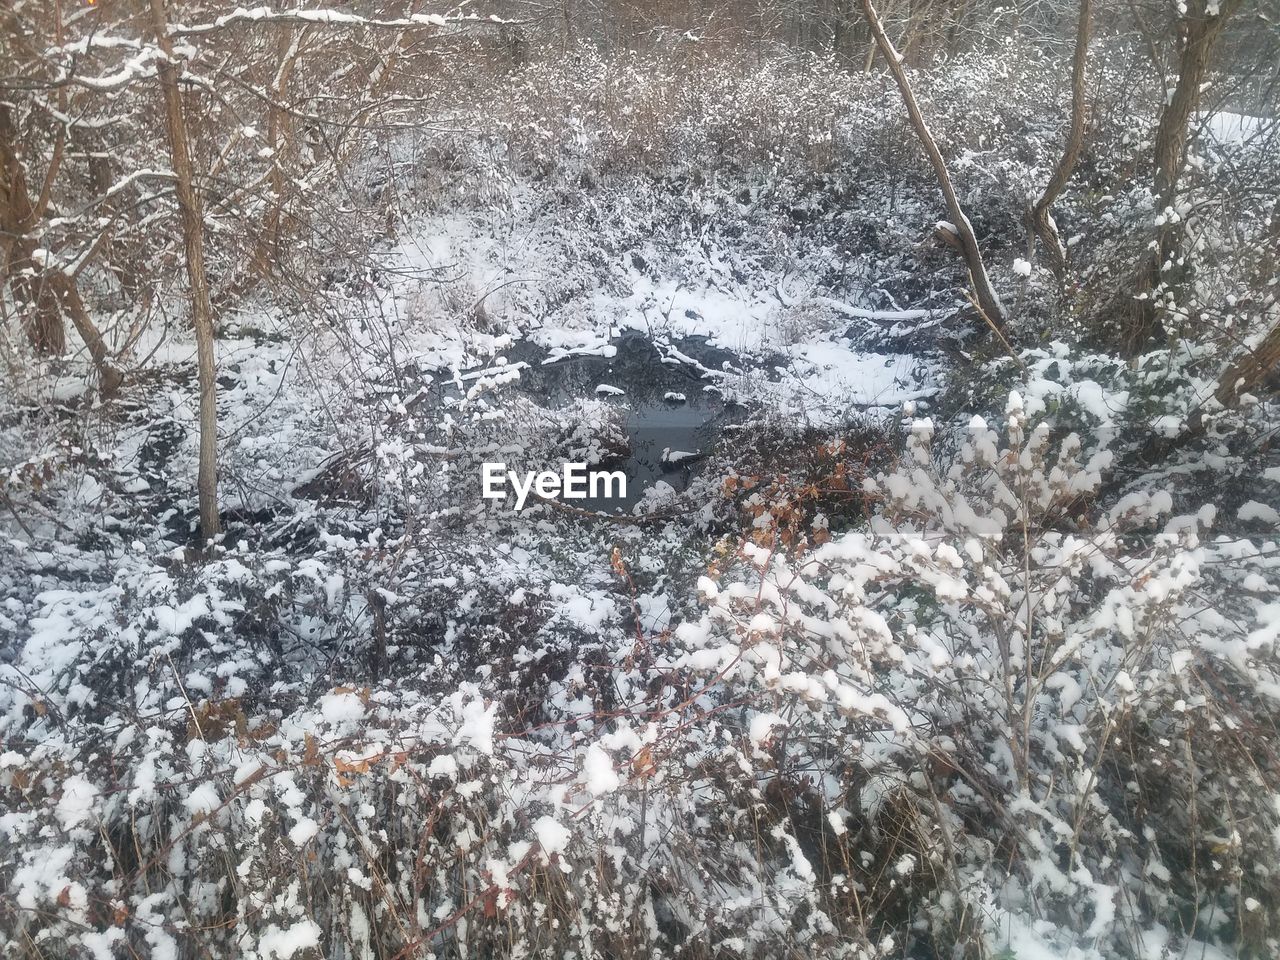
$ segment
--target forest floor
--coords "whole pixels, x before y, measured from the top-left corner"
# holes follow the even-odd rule
[[[1274,544],[1245,548],[1247,534],[1275,526],[1232,449],[1171,466],[1183,488],[1127,491],[1072,528],[1112,461],[1104,447],[1141,403],[1142,365],[1034,335],[1016,358],[986,335],[960,294],[958,263],[932,242],[933,194],[820,176],[784,190],[768,175],[613,174],[575,183],[512,173],[501,197],[459,197],[402,160],[403,209],[361,260],[335,261],[306,296],[237,302],[220,310],[217,349],[222,543],[202,554],[196,528],[197,390],[192,342],[178,327],[151,330],[137,349],[151,360],[112,405],[90,405],[81,368],[55,369],[0,425],[5,460],[32,464],[0,550],[0,770],[23,809],[0,815],[11,900],[37,936],[72,954],[106,958],[126,942],[164,958],[204,936],[245,957],[462,955],[940,957],[963,941],[979,955],[1097,960],[1126,938],[1153,957],[1167,947],[1217,959],[1212,924],[1172,930],[1175,909],[1127,908],[1118,893],[1168,874],[1188,849],[1159,846],[1186,805],[1155,776],[1137,803],[1137,754],[1177,765],[1195,737],[1230,739],[1233,721],[1171,728],[1213,699],[1182,690],[1193,655],[1237,666],[1262,655],[1278,561]],[[624,471],[632,485],[622,505],[485,500],[481,468],[494,460],[522,472],[577,462]],[[1047,271],[1028,276],[1009,231],[991,237],[991,274],[1032,328]],[[1207,546],[1194,540],[1213,518],[1194,500],[1207,470],[1234,538]],[[1241,868],[1221,896],[1257,904],[1270,878]],[[1138,747],[1104,765],[1084,744],[1100,730],[1103,751],[1119,725]],[[1214,856],[1244,857],[1251,843],[1212,834]],[[1263,841],[1262,806],[1241,816]]]

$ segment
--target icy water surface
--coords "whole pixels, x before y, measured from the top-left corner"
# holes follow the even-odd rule
[[[606,512],[627,512],[649,492],[666,483],[675,493],[683,491],[735,413],[735,405],[726,402],[717,386],[715,374],[736,363],[734,355],[699,338],[652,340],[638,333],[616,338],[605,353],[573,354],[556,358],[532,344],[520,344],[510,357],[530,364],[521,377],[526,389],[556,406],[577,398],[593,396],[625,410],[622,426],[626,436],[627,454],[607,467],[623,471],[627,478],[626,497],[574,502],[584,509]]]
[[[615,338],[608,346],[581,352],[550,351],[529,341],[520,341],[504,354],[508,364],[522,364],[519,389],[549,407],[561,407],[582,398],[600,399],[619,409],[626,453],[601,465],[601,469],[621,470],[627,478],[626,497],[573,500],[573,506],[592,511],[628,513],[651,490],[658,494],[684,491],[726,426],[734,420],[740,408],[725,399],[717,385],[717,374],[736,365],[737,357],[701,338],[651,339],[638,333]]]

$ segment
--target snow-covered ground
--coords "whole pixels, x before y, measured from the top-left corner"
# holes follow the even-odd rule
[[[821,286],[820,274],[836,253],[820,246],[772,264],[761,255],[759,237],[736,241],[710,232],[692,243],[653,232],[639,248],[585,251],[571,213],[538,206],[536,199],[522,192],[510,207],[432,220],[398,243],[387,258],[388,296],[399,317],[433,316],[438,329],[410,331],[411,358],[425,367],[460,367],[502,355],[503,348],[523,337],[558,354],[596,352],[627,330],[662,338],[699,337],[740,357],[741,368],[761,375],[736,378],[736,392],[746,402],[759,402],[794,417],[829,423],[863,408],[899,409],[903,402],[936,393],[936,367],[924,349],[911,354],[867,347],[850,339],[851,327],[892,328],[896,322],[930,316],[929,310],[909,313],[831,300]],[[482,304],[487,331],[460,335],[453,318]],[[629,216],[624,206],[592,212],[606,222]],[[635,225],[619,231],[625,238]]]
[[[1227,475],[1245,461],[1224,437],[1151,481],[1108,489],[1118,444],[1148,417],[1170,437],[1214,382],[1192,343],[1155,358],[1117,358],[1025,328],[1018,354],[970,342],[950,258],[917,278],[935,200],[897,187],[827,204],[761,200],[755,182],[708,187],[624,173],[572,187],[510,172],[492,196],[420,198],[364,261],[335,272],[305,305],[247,301],[224,313],[218,347],[222,544],[202,554],[195,538],[196,389],[190,340],[178,329],[151,329],[137,349],[151,361],[114,407],[81,410],[76,368],[41,387],[70,402],[49,420],[19,408],[0,428],[21,505],[0,542],[0,858],[14,930],[0,930],[4,949],[24,937],[50,955],[180,957],[198,947],[217,957],[634,956],[881,958],[948,955],[958,942],[983,956],[1043,960],[1225,955],[1272,905],[1277,814],[1268,723],[1279,688],[1275,469],[1207,504],[1169,478]],[[625,516],[602,517],[536,498],[522,513],[480,498],[481,463],[497,458],[523,469],[626,462],[639,413],[705,408],[710,432],[653,444],[680,483],[657,480]],[[1045,303],[1059,292],[1021,256],[1021,236],[993,250],[999,281]]]

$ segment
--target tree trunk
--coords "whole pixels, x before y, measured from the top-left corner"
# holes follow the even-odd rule
[[[991,284],[985,268],[972,226],[960,204],[939,149],[926,125],[907,78],[900,55],[886,35],[881,21],[870,0],[862,0],[863,10],[878,47],[898,86],[914,129],[926,152],[938,178],[950,218],[953,222],[969,272],[977,303],[991,324],[1003,335],[1005,330],[1005,310]]]
[[[99,374],[99,392],[104,397],[114,396],[123,384],[123,374],[112,361],[106,343],[93,323],[81,298],[75,280],[61,271],[53,271],[50,283],[53,293],[58,299],[62,308],[69,316],[86,346]]]
[[[1204,436],[1208,428],[1210,415],[1218,409],[1229,409],[1237,405],[1243,395],[1255,393],[1280,366],[1280,319],[1276,319],[1258,346],[1252,348],[1232,362],[1220,376],[1210,402],[1202,402],[1191,412],[1182,431],[1172,438],[1156,435],[1152,436],[1138,454],[1138,462],[1145,464],[1158,464],[1167,460],[1170,453]]]
[[[79,144],[87,160],[90,185],[100,199],[99,204],[108,218],[124,217],[135,226],[138,220],[137,209],[140,205],[140,194],[135,183],[114,195],[110,193],[116,181],[112,159],[100,136],[91,133]],[[143,255],[127,246],[120,250],[109,238],[102,247],[105,268],[115,275],[128,301],[150,306],[151,290],[144,282],[145,266]]]
[[[32,347],[39,354],[57,356],[66,352],[67,346],[63,315],[68,314],[86,346],[99,377],[98,392],[104,399],[114,396],[123,384],[123,374],[113,363],[106,343],[80,298],[74,277],[56,268],[47,270],[42,262],[37,262],[35,245],[27,233],[36,224],[48,205],[61,149],[56,150],[39,197],[33,203],[27,188],[25,173],[16,151],[16,133],[8,107],[0,103],[0,259],[17,302],[26,304],[30,313],[24,326]]]
[[[1243,0],[1218,0],[1216,15],[1208,12],[1208,0],[1187,0],[1187,14],[1178,21],[1182,41],[1177,82],[1173,94],[1161,115],[1154,146],[1154,193],[1160,210],[1175,204],[1179,180],[1185,165],[1188,126],[1199,102],[1201,90],[1214,49],[1228,20],[1242,6]],[[1129,349],[1134,352],[1141,350],[1159,330],[1156,291],[1179,258],[1178,227],[1170,222],[1161,227],[1152,251],[1144,260],[1139,272],[1137,289],[1141,297],[1137,302],[1137,315],[1129,339]]]
[[[26,304],[26,315],[22,324],[31,348],[39,355],[56,356],[64,354],[67,348],[64,325],[55,301],[49,297],[42,279],[42,265],[33,261],[34,246],[26,235],[28,228],[39,216],[31,200],[24,168],[17,151],[17,134],[8,105],[0,102],[0,260],[18,305]]]
[[[290,76],[295,62],[298,39],[294,38],[291,28],[281,28],[277,35],[276,58],[279,66],[271,87],[268,114],[268,145],[272,152],[270,159],[272,166],[268,181],[269,199],[255,250],[256,271],[260,277],[269,277],[278,263],[280,248],[282,214],[285,201],[285,189],[283,146],[289,136],[290,119],[284,105],[288,90]]]
[[[854,0],[836,0],[832,36],[833,51],[837,59],[846,69],[850,69],[856,58],[857,31],[855,27],[857,16]]]
[[[866,52],[863,65],[863,74],[870,74],[874,66],[879,47],[875,32],[868,28],[869,41]],[[884,0],[883,7],[884,13],[879,15],[882,24],[887,19],[891,18],[897,13],[901,0]]]
[[[1202,85],[1215,47],[1228,20],[1242,5],[1243,0],[1220,0],[1216,16],[1207,12],[1208,0],[1188,0],[1188,13],[1178,24],[1183,40],[1179,64],[1179,74],[1174,93],[1161,117],[1155,140],[1155,192],[1158,199],[1167,200],[1172,197],[1185,162],[1185,152],[1189,122],[1199,102]]]
[[[216,392],[213,317],[204,262],[202,200],[194,185],[193,166],[189,151],[183,104],[163,0],[150,0],[152,20],[158,43],[168,59],[160,63],[159,73],[165,101],[167,130],[177,187],[176,193],[181,216],[198,362],[200,443],[197,485],[202,539],[209,544],[219,533],[216,466],[217,448]]]
[[[1231,364],[1220,378],[1215,393],[1215,400],[1224,407],[1230,407],[1237,403],[1241,395],[1255,392],[1280,364],[1280,320],[1277,320],[1263,339],[1257,346]]]
[[[951,13],[949,26],[946,31],[945,40],[946,53],[950,57],[954,56],[961,52],[961,39],[964,35],[963,30],[969,11],[971,0],[962,0]]]
[[[1044,192],[1031,211],[1031,224],[1035,235],[1039,238],[1052,271],[1060,281],[1065,273],[1067,253],[1051,214],[1051,208],[1063,191],[1074,170],[1083,146],[1086,119],[1085,82],[1091,26],[1092,0],[1081,0],[1072,75],[1072,105],[1071,124],[1064,152]]]
[[[920,54],[921,36],[924,31],[925,16],[924,7],[922,0],[908,0],[907,9],[907,23],[902,41],[903,46],[901,59],[914,68],[923,66],[923,59]]]

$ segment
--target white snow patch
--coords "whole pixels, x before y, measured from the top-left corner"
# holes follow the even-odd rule
[[[184,805],[194,814],[206,814],[218,808],[222,802],[215,786],[209,783],[204,783],[196,786],[184,800]]]
[[[594,796],[601,796],[615,790],[622,784],[613,762],[607,752],[598,745],[593,744],[587,751],[584,761],[583,771],[587,790]]]
[[[547,857],[565,851],[572,832],[550,816],[543,816],[534,823],[534,831],[543,852]]]
[[[1238,518],[1243,521],[1258,521],[1274,525],[1280,524],[1280,513],[1274,507],[1251,499],[1240,507],[1237,514]]]
[[[304,845],[319,833],[320,827],[316,821],[310,818],[303,817],[291,828],[288,835],[291,842],[296,846],[300,847]]]
[[[365,715],[365,707],[359,695],[353,692],[327,694],[320,702],[320,711],[325,720],[334,725],[338,725],[345,722],[356,722],[362,720]]]
[[[457,763],[453,756],[446,754],[440,754],[433,758],[428,767],[427,773],[428,777],[443,777],[453,780],[457,780],[459,768]]]
[[[62,795],[57,804],[55,812],[59,820],[65,828],[74,827],[90,817],[100,793],[97,787],[82,777],[74,774],[64,782]]]
[[[775,713],[764,713],[755,715],[751,720],[749,726],[749,737],[754,746],[759,747],[770,738],[772,729],[777,726],[785,726],[785,721]]]
[[[304,950],[315,948],[319,948],[321,933],[319,925],[314,921],[306,919],[285,928],[273,924],[269,926],[259,941],[258,950],[264,958],[274,957],[280,960],[288,960]]]

